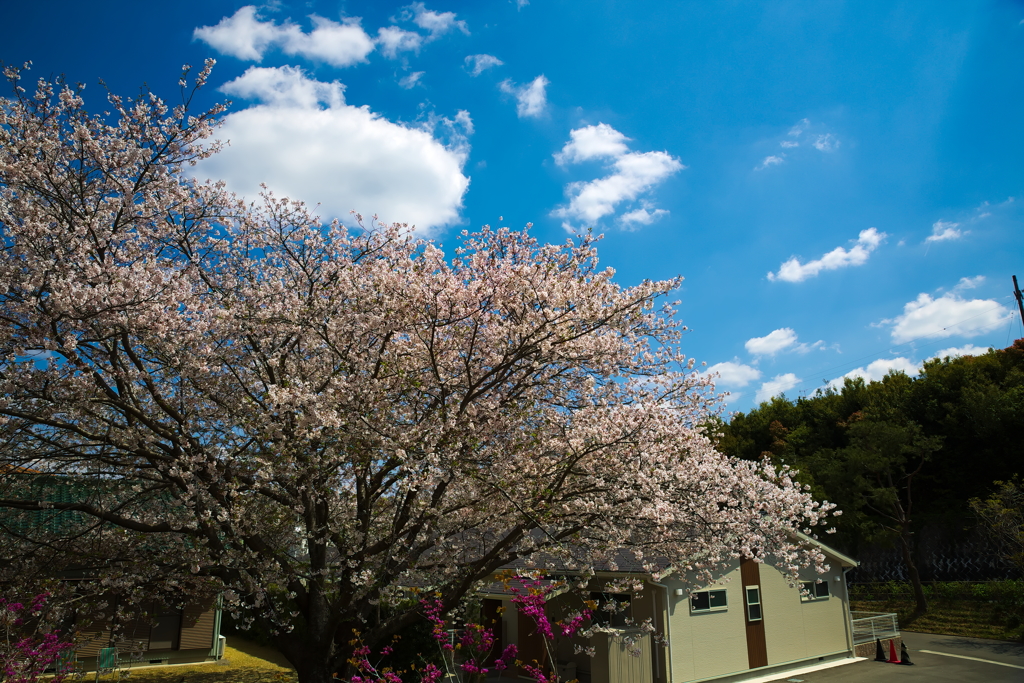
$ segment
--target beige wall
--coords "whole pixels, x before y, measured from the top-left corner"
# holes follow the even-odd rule
[[[743,603],[743,589],[740,578],[739,563],[735,562],[730,570],[724,575],[730,581],[708,587],[713,588],[724,588],[727,592],[728,609],[724,611],[690,614],[689,585],[677,579],[666,579],[663,583],[669,587],[672,673],[675,683],[726,674],[747,669],[748,664]],[[683,596],[678,597],[673,594],[678,587],[684,590]]]
[[[669,587],[672,674],[674,683],[678,683],[749,670],[744,613],[745,609],[739,563],[735,562],[722,577],[729,579],[706,588],[724,588],[727,592],[728,607],[727,611],[690,614],[689,584],[670,577],[662,582]],[[760,571],[763,615],[769,666],[849,650],[845,582],[834,579],[843,576],[838,562],[831,562],[834,568],[820,578],[829,582],[831,597],[825,600],[801,601],[798,589],[789,587],[783,574],[769,564],[761,564]],[[819,576],[810,570],[802,573],[801,578],[807,582]],[[680,597],[674,595],[675,588],[682,588],[685,594]]]
[[[827,574],[819,575],[812,570],[801,571],[801,580],[812,581],[818,578],[829,583],[830,598],[802,601],[797,588],[790,587],[782,573],[770,566],[761,565],[762,600],[764,605],[766,642],[770,665],[831,654],[848,649],[845,583],[834,580],[843,576],[837,562]]]

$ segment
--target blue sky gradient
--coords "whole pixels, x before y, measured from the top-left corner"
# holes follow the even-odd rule
[[[690,328],[683,350],[720,371],[729,409],[744,411],[773,394],[804,395],[851,372],[876,379],[892,368],[910,371],[938,352],[1001,348],[1024,334],[1012,297],[1011,275],[1024,276],[1024,4],[1017,2],[657,2],[653,0],[562,2],[332,2],[76,3],[63,1],[11,5],[0,28],[0,60],[9,65],[32,60],[32,77],[62,74],[86,84],[92,109],[103,110],[101,78],[118,94],[133,94],[143,82],[172,102],[181,64],[219,60],[199,106],[233,100],[224,128],[233,142],[222,158],[200,169],[245,194],[260,179],[348,221],[347,210],[410,224],[448,245],[463,228],[531,223],[541,241],[564,241],[573,231],[591,229],[605,235],[598,252],[623,285],[682,274],[680,317]]]

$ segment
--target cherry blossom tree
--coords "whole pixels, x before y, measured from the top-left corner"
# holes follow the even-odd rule
[[[823,524],[830,506],[817,504],[782,469],[721,456],[700,426],[717,409],[713,386],[680,351],[681,326],[666,298],[679,280],[620,287],[598,263],[592,238],[545,246],[523,231],[483,227],[448,253],[403,225],[323,223],[300,204],[267,194],[247,205],[215,183],[191,179],[189,165],[217,150],[209,140],[220,110],[190,115],[188,102],[209,73],[210,63],[193,82],[182,76],[183,103],[171,109],[150,92],[130,101],[110,95],[110,115],[88,115],[80,88],[40,81],[32,94],[20,86],[22,71],[7,69],[16,94],[0,103],[0,464],[9,473],[0,492],[8,533],[27,515],[51,514],[65,521],[10,536],[9,568],[21,557],[44,558],[53,570],[76,542],[117,549],[118,559],[94,570],[111,586],[129,586],[158,572],[172,581],[216,580],[232,609],[269,631],[304,683],[327,681],[352,658],[352,630],[374,648],[423,614],[406,587],[430,585],[448,611],[500,567],[516,560],[557,563],[585,574],[625,547],[657,574],[669,565],[704,577],[738,556],[779,558],[788,569],[824,562],[819,551],[796,544],[794,532]],[[37,473],[80,485],[78,499],[60,500],[27,494]]]

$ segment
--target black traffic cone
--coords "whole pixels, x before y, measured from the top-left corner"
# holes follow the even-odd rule
[[[876,654],[875,661],[884,662],[888,662],[884,653],[883,647],[879,639],[876,638]]]
[[[913,665],[913,661],[910,661],[909,654],[905,645],[905,643],[901,642],[901,660],[899,663],[903,665]]]

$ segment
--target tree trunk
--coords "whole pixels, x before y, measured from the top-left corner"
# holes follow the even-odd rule
[[[928,609],[927,600],[924,593],[920,577],[914,558],[912,533],[908,528],[904,527],[901,531],[900,538],[900,544],[904,561],[908,571],[908,575],[913,588],[916,605],[913,615],[914,618],[924,615]]]

